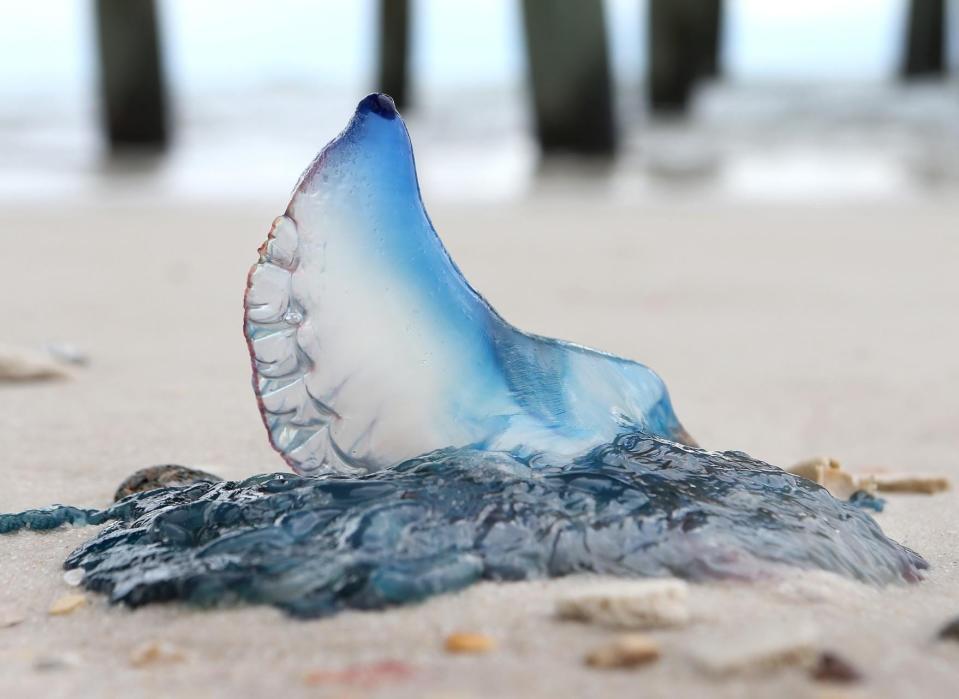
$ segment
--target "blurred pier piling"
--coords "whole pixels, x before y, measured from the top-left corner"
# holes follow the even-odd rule
[[[562,151],[586,155],[612,155],[618,145],[604,0],[521,0],[534,128],[543,153]],[[168,144],[170,129],[162,56],[163,45],[155,0],[94,0],[103,127],[112,150],[119,151],[132,147],[162,149]],[[724,5],[723,0],[647,0],[648,42],[647,105],[653,115],[686,114],[698,80],[719,77]],[[391,95],[399,107],[409,106],[411,85],[416,83],[411,73],[412,15],[415,6],[411,0],[377,0],[376,37],[376,88]],[[910,0],[903,30],[904,41],[900,71],[904,79],[944,75],[948,69],[947,0]]]
[[[523,0],[523,10],[527,52],[537,135],[543,152],[566,151],[590,155],[609,155],[615,150],[616,140],[606,30],[602,0]]]
[[[902,74],[905,79],[942,75],[946,72],[947,46],[946,21],[946,0],[910,0],[906,29],[905,48],[902,69]]]
[[[693,87],[700,78],[718,77],[722,14],[722,3],[718,0],[649,0],[648,74],[647,87],[650,110],[655,113],[681,113],[687,109]]]
[[[169,134],[165,84],[161,60],[161,46],[156,8],[153,0],[96,0],[96,6],[100,83],[102,101],[101,112],[108,140],[113,151],[131,147],[161,149],[167,144]]]

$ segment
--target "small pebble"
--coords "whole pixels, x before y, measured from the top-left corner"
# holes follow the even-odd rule
[[[688,584],[678,579],[650,579],[618,582],[587,587],[581,591],[561,598],[557,601],[557,613],[561,618],[585,621],[611,627],[627,629],[641,629],[676,626],[687,623],[689,619],[687,600]]]
[[[824,652],[820,654],[812,673],[813,678],[819,681],[841,683],[853,683],[861,680],[861,675],[858,670],[842,657],[830,652]]]
[[[959,616],[942,627],[938,633],[938,638],[942,640],[947,640],[959,642]]]
[[[189,485],[200,482],[220,482],[222,478],[214,474],[204,471],[173,464],[167,464],[147,467],[134,472],[121,483],[114,495],[114,500],[118,501],[132,494],[153,490],[164,487]]]
[[[695,664],[705,673],[716,676],[723,676],[764,672],[787,666],[799,666],[812,667],[817,659],[817,632],[813,627],[801,625],[780,625],[765,627],[754,627],[744,624],[742,628],[691,644],[690,655]]]
[[[178,647],[166,642],[150,641],[139,646],[132,651],[130,655],[130,664],[136,667],[142,667],[162,663],[170,663],[179,662],[185,659],[185,655]]]
[[[80,657],[74,653],[64,653],[60,654],[48,654],[37,656],[33,662],[33,668],[38,671],[45,672],[63,670],[78,667],[81,663]]]
[[[653,639],[637,634],[627,634],[619,637],[610,642],[596,648],[585,656],[585,663],[591,667],[608,669],[613,668],[631,668],[650,663],[658,659],[660,655],[659,646]]]
[[[89,358],[83,351],[73,344],[67,343],[49,343],[45,345],[45,350],[55,359],[62,362],[79,366],[86,366],[89,362]]]
[[[77,587],[83,582],[85,575],[84,569],[80,568],[75,568],[64,572],[63,577],[63,581],[68,585],[72,587]]]
[[[67,594],[57,599],[50,607],[48,611],[49,615],[66,615],[71,613],[83,606],[87,604],[87,598],[81,594]]]
[[[449,653],[464,654],[478,654],[490,652],[495,648],[495,642],[491,637],[479,633],[461,632],[450,634],[446,639],[444,645],[445,650]]]

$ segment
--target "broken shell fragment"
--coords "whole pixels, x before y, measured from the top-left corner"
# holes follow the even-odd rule
[[[169,643],[165,642],[150,641],[135,648],[130,655],[130,663],[135,667],[142,667],[155,664],[178,662],[184,660],[185,656],[183,652],[177,647]]]
[[[559,599],[557,603],[557,613],[561,618],[585,621],[615,628],[632,629],[641,629],[667,627],[685,624],[689,619],[687,600],[688,584],[679,579],[650,579],[618,582],[588,587],[582,591]]]
[[[874,493],[876,489],[875,477],[871,475],[860,475],[851,473],[842,468],[841,464],[835,459],[823,457],[816,457],[798,463],[787,469],[788,472],[810,480],[825,488],[836,498],[847,500],[858,491],[864,491],[868,493]]]
[[[0,346],[0,382],[26,382],[68,378],[72,375],[63,365],[46,354],[8,346]]]
[[[84,595],[75,593],[64,595],[53,602],[48,611],[49,615],[66,615],[71,613],[83,606],[87,605],[87,599]]]
[[[846,500],[859,490],[871,494],[878,492],[934,494],[949,489],[950,482],[947,476],[930,474],[894,473],[875,472],[856,474],[846,471],[836,459],[823,457],[818,457],[800,462],[787,469],[789,473],[811,480],[827,489],[835,497]]]
[[[925,474],[882,473],[872,475],[880,492],[901,493],[935,494],[949,489],[950,483],[948,477],[939,475]]]
[[[460,654],[471,654],[485,653],[491,651],[495,648],[495,641],[490,637],[484,634],[467,632],[459,632],[449,635],[446,639],[444,645],[445,650],[449,653]]]
[[[591,667],[608,669],[617,668],[628,668],[648,664],[658,659],[660,655],[659,646],[654,640],[646,636],[638,634],[626,634],[594,649],[585,656],[585,663]]]

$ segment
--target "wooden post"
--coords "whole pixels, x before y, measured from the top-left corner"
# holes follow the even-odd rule
[[[686,110],[692,89],[696,81],[702,77],[716,77],[720,71],[719,62],[722,16],[722,4],[720,0],[649,0],[648,75],[647,85],[650,107],[655,112],[681,112]]]
[[[379,0],[379,38],[378,75],[378,89],[391,96],[396,106],[402,108],[408,104],[408,95],[409,79],[408,75],[410,30],[410,9],[408,0]]]
[[[101,111],[111,148],[118,149],[129,146],[161,148],[166,145],[168,134],[165,88],[160,53],[160,43],[156,9],[153,0],[96,0],[96,9],[102,106]]]
[[[523,0],[526,43],[538,138],[543,152],[568,151],[584,154],[607,155],[614,151],[616,141],[603,0]]]
[[[704,0],[702,4],[703,19],[698,25],[697,33],[698,39],[696,43],[701,47],[697,60],[698,72],[700,76],[708,78],[719,78],[721,70],[720,59],[723,21],[721,0]]]
[[[947,48],[945,26],[945,0],[911,0],[908,15],[902,71],[903,77],[907,79],[923,76],[941,75],[946,72],[946,63]]]

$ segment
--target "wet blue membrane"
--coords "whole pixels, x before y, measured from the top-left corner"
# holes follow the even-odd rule
[[[0,516],[0,532],[49,529],[66,524],[110,524],[69,556],[64,567],[85,570],[84,586],[130,606],[175,599],[202,606],[238,603],[269,603],[300,617],[324,616],[346,608],[375,609],[412,602],[465,587],[479,580],[517,580],[562,576],[584,571],[622,576],[678,576],[693,580],[724,578],[754,579],[778,573],[783,565],[830,571],[872,584],[915,582],[927,565],[919,555],[887,538],[872,518],[857,506],[836,499],[820,486],[738,452],[711,452],[632,432],[561,466],[542,466],[511,454],[460,449],[440,450],[380,472],[357,477],[269,474],[238,481],[165,488],[134,495],[101,512],[62,506]]]

